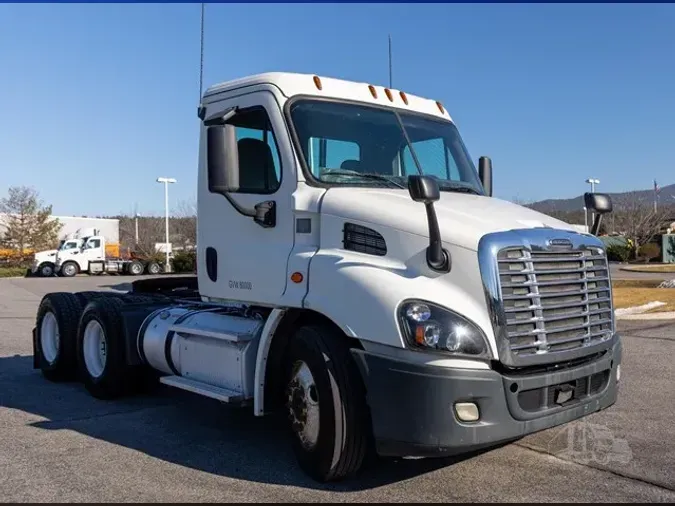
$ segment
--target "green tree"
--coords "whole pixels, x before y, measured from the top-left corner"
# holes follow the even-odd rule
[[[17,251],[22,257],[26,249],[32,249],[36,251],[52,247],[58,242],[58,234],[63,225],[57,219],[51,218],[52,205],[45,206],[39,198],[38,192],[30,187],[18,186],[9,188],[7,197],[0,199],[0,211],[3,215],[5,230],[3,240],[6,246]]]

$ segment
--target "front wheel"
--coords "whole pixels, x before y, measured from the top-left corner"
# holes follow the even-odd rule
[[[53,276],[55,271],[54,268],[54,264],[50,262],[44,262],[39,266],[38,270],[39,276],[44,277],[49,277]]]
[[[294,452],[303,471],[317,481],[323,482],[340,480],[356,474],[364,463],[370,439],[371,427],[363,383],[344,336],[331,327],[313,325],[300,328],[291,340],[285,364],[285,388],[284,395],[286,414]]]
[[[62,276],[67,277],[73,277],[78,274],[79,270],[79,266],[74,262],[65,262],[61,267],[60,273],[61,271]]]

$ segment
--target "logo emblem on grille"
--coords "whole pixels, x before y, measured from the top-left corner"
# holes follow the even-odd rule
[[[573,245],[571,240],[564,238],[556,238],[552,239],[548,239],[548,246],[550,247],[567,248],[572,248]]]

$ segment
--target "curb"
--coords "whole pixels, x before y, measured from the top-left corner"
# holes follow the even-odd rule
[[[633,314],[617,315],[616,318],[618,320],[675,320],[675,312],[671,311],[669,312],[661,312],[651,313]]]

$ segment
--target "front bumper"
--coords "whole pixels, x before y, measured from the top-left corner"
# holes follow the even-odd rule
[[[357,350],[353,352],[364,378],[371,415],[377,453],[384,456],[448,456],[471,452],[521,438],[526,435],[566,423],[611,406],[617,399],[617,368],[621,363],[622,348],[620,336],[615,334],[612,347],[595,360],[577,366],[551,372],[502,374],[495,370],[448,369],[444,367],[415,364]],[[477,422],[462,422],[456,417],[454,405],[459,402],[472,402],[478,406],[480,418]],[[574,391],[573,397],[562,405],[555,403],[557,388],[563,385]]]

